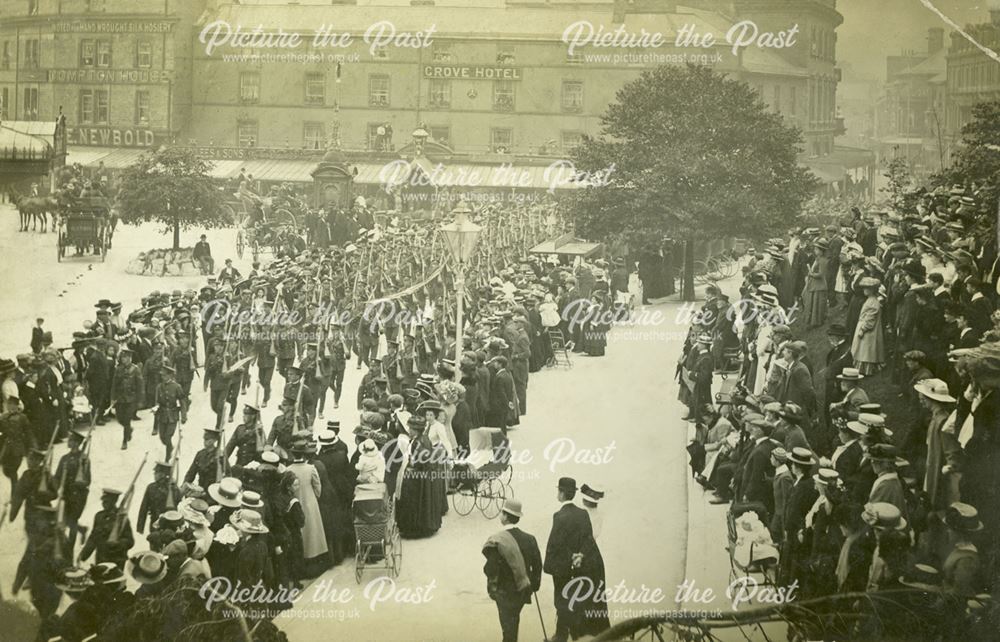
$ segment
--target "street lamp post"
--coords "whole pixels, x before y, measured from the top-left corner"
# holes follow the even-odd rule
[[[469,220],[468,216],[472,211],[463,199],[452,212],[455,216],[455,220],[451,223],[440,228],[446,244],[455,260],[456,266],[457,311],[456,318],[455,351],[455,359],[454,378],[457,383],[460,379],[460,362],[463,349],[464,321],[465,273],[466,263],[472,256],[482,228]]]

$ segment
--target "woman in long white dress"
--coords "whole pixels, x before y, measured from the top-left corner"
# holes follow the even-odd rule
[[[309,442],[295,444],[292,449],[293,462],[288,466],[288,470],[294,473],[299,481],[297,496],[305,516],[305,524],[302,530],[304,570],[308,577],[314,577],[330,567],[327,541],[319,501],[322,491],[320,477],[316,467],[306,461],[313,451]]]

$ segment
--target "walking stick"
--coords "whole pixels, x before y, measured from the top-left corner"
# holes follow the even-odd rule
[[[540,621],[541,626],[543,631],[543,639],[547,642],[549,640],[540,608],[540,604],[537,597],[537,592],[533,592],[534,598]]]

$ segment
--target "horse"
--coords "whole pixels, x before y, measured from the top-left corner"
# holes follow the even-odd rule
[[[20,231],[28,231],[28,222],[30,217],[32,225],[32,230],[36,230],[41,221],[41,232],[46,233],[49,213],[55,213],[58,209],[58,204],[55,198],[47,196],[19,196],[12,193],[11,198],[18,210],[20,217]]]

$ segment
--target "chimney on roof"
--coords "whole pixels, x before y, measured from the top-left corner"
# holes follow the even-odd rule
[[[928,29],[927,43],[928,41],[927,50],[928,54],[932,55],[944,48],[944,29],[940,27],[933,27]]]

